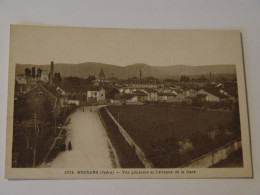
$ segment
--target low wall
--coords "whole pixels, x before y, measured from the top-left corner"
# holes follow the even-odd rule
[[[227,144],[220,148],[214,151],[204,155],[189,162],[181,166],[180,168],[204,168],[214,166],[212,165],[216,164],[222,160],[224,160],[230,155],[234,152],[240,149],[241,149],[241,140],[236,140],[232,142],[228,144]]]
[[[111,143],[115,149],[117,155],[119,160],[120,167],[123,168],[143,168],[144,166],[137,155],[134,147],[132,147],[121,133],[118,126],[111,117],[108,113],[109,112],[103,107],[98,110],[98,113],[104,126],[106,130]]]
[[[144,153],[141,149],[133,140],[128,134],[124,128],[119,124],[113,116],[107,109],[106,107],[105,110],[106,110],[108,114],[118,127],[118,129],[128,143],[134,150],[136,154],[145,167],[146,168],[152,168],[153,166],[153,164],[146,158]]]

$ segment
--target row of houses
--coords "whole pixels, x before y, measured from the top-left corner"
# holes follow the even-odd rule
[[[58,86],[57,88],[56,86],[56,91],[60,94],[67,97],[68,99],[68,104],[76,104],[77,106],[81,104],[90,103],[104,103],[106,100],[106,93],[104,88],[102,87],[86,87],[82,86],[64,87]]]
[[[145,102],[175,102],[190,101],[197,96],[201,101],[212,102],[218,102],[225,101],[229,100],[236,101],[237,97],[237,93],[232,93],[224,89],[223,86],[215,85],[209,85],[202,88],[198,90],[190,89],[185,89],[185,90],[180,87],[171,87],[165,88],[161,87],[155,88],[131,88],[125,87],[123,88],[105,89],[102,87],[86,87],[82,86],[80,87],[76,86],[72,87],[65,87],[59,86],[54,88],[46,84],[40,83],[22,95],[31,103],[44,99],[41,97],[47,97],[52,102],[53,108],[56,113],[60,113],[62,110],[71,104],[73,104],[77,106],[81,105],[97,103],[105,103],[120,104],[124,103],[129,104],[141,104]]]
[[[101,86],[101,88],[95,87],[97,88],[83,88],[79,89],[71,88],[65,90],[61,87],[54,88],[47,84],[41,83],[36,84],[31,89],[25,90],[21,92],[19,89],[15,96],[15,100],[25,101],[26,104],[35,105],[39,106],[40,105],[44,105],[47,100],[50,103],[53,113],[58,116],[62,112],[66,110],[71,104],[78,106],[84,103],[105,103],[106,100],[105,91]]]
[[[202,101],[211,102],[218,102],[230,100],[235,101],[237,97],[237,94],[233,94],[228,92],[222,87],[215,85],[208,85],[198,90],[190,89],[185,89],[185,90],[180,87],[171,87],[165,88],[161,87],[155,88],[131,88],[127,87],[118,89],[118,92],[113,94],[115,95],[109,99],[111,103],[118,103],[122,102],[130,104],[144,102],[148,101],[149,102],[172,102],[191,101],[194,97],[198,98]]]
[[[124,87],[126,88],[122,88],[118,89],[118,95],[115,95],[117,96],[111,98],[111,102],[117,102],[121,100],[127,103],[139,102],[143,102],[147,101],[152,102],[168,102],[181,101],[185,101],[195,96],[195,94],[194,90],[190,89],[191,90],[185,90],[185,91],[179,88],[168,87],[168,88],[159,87],[157,88],[132,88]]]

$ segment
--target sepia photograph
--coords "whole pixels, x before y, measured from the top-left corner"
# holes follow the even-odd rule
[[[10,46],[7,125],[6,162],[6,178],[205,178],[252,177],[250,145],[241,35],[240,30],[189,30],[121,29],[47,26],[10,25]]]

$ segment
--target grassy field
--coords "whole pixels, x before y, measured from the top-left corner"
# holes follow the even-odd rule
[[[148,159],[152,161],[156,167],[164,168],[169,167],[177,167],[193,159],[209,152],[231,141],[240,137],[240,129],[239,129],[235,119],[234,113],[230,111],[219,111],[196,109],[163,105],[159,105],[125,106],[109,106],[108,109],[126,130],[134,140],[144,151]],[[215,136],[210,137],[208,132],[215,131]]]

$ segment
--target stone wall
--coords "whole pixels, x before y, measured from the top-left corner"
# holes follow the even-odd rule
[[[224,160],[230,155],[234,152],[240,149],[241,149],[241,140],[236,140],[214,151],[204,155],[189,162],[181,166],[180,168],[203,168],[210,167],[215,164],[216,164],[222,160]]]

